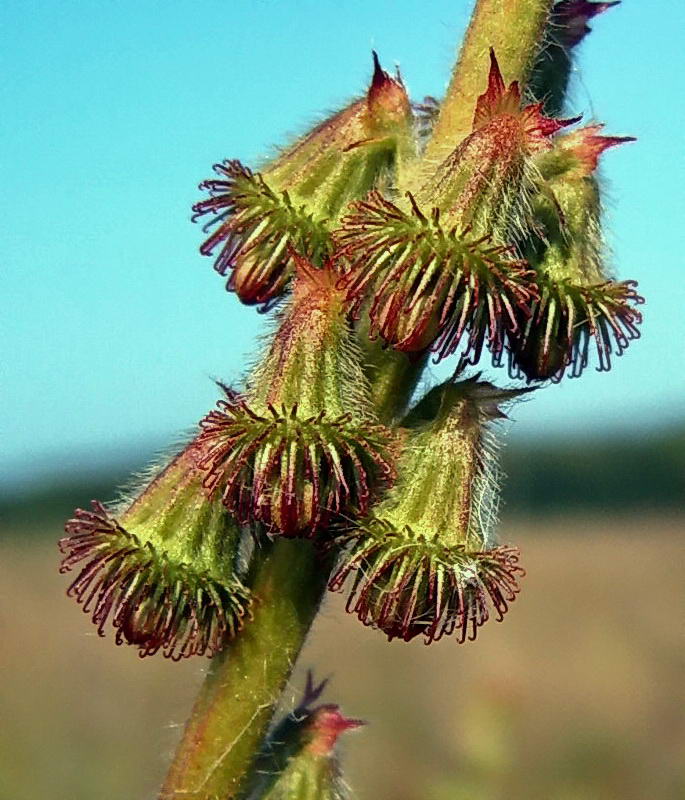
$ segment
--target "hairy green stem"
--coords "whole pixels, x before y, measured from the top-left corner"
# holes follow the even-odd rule
[[[325,592],[330,563],[322,563],[310,542],[278,540],[260,555],[252,588],[258,601],[253,618],[220,655],[215,657],[195,704],[160,794],[160,800],[236,800],[241,796],[284,689]],[[429,165],[444,159],[470,130],[476,99],[484,90],[487,81],[489,48],[494,46],[505,79],[526,82],[534,65],[553,0],[478,0],[463,48],[424,159]],[[412,362],[399,353],[384,356],[379,347],[370,365],[378,404],[383,417],[390,420],[401,413],[425,364],[423,357]]]
[[[471,130],[476,100],[486,89],[489,64],[489,49],[494,48],[504,79],[508,82],[518,80],[523,87],[527,83],[541,47],[546,25],[554,0],[478,0],[468,29],[435,127],[427,146],[424,163],[433,166],[443,161]]]
[[[325,592],[330,564],[322,562],[309,541],[281,540],[275,542],[262,557],[255,576],[253,590],[258,601],[253,619],[212,663],[195,704],[160,794],[160,800],[230,800],[238,797],[248,774]]]

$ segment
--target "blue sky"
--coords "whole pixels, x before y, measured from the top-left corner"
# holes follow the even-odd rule
[[[189,209],[213,162],[232,156],[251,164],[363,90],[370,74],[370,49],[375,47],[388,67],[398,61],[414,98],[443,93],[456,43],[468,20],[471,3],[445,0],[297,0],[53,1],[5,0],[0,11],[0,183],[0,256],[3,276],[1,429],[3,474],[12,481],[51,474],[164,442],[199,419],[217,398],[211,377],[238,381],[263,320],[226,293],[209,260],[197,254],[201,231],[189,222]],[[517,410],[511,438],[588,430],[635,431],[682,418],[685,406],[683,252],[685,207],[683,5],[677,0],[627,1],[593,22],[594,31],[581,48],[571,110],[607,123],[607,133],[638,136],[638,143],[610,150],[603,158],[610,240],[618,276],[638,279],[647,301],[642,337],[607,375],[588,371],[582,379],[547,388]]]

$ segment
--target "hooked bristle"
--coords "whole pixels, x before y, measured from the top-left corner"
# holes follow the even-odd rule
[[[78,509],[65,526],[66,536],[59,543],[63,556],[60,572],[65,573],[82,564],[81,570],[67,591],[91,617],[101,637],[109,623],[116,629],[116,644],[127,643],[138,648],[140,657],[152,655],[159,651],[174,661],[196,655],[214,656],[239,631],[250,614],[250,593],[237,579],[225,585],[205,572],[197,572],[187,563],[177,563],[150,543],[142,544],[136,536],[121,526],[99,502],[93,501],[91,511]]]
[[[298,415],[298,406],[277,409],[270,405],[268,415],[259,415],[240,397],[232,395],[201,421],[202,432],[197,439],[199,468],[206,471],[204,486],[210,494],[219,493],[225,506],[236,514],[242,525],[259,520],[272,532],[288,536],[313,536],[323,526],[340,514],[365,513],[374,497],[391,480],[393,472],[389,456],[390,435],[385,427],[365,422],[354,422],[351,413],[329,419],[324,411],[315,416],[304,418]]]
[[[573,378],[580,376],[590,361],[590,344],[594,340],[596,350],[598,371],[609,371],[612,357],[620,357],[631,341],[640,337],[638,326],[642,321],[642,316],[635,306],[642,304],[645,300],[636,292],[636,281],[608,282],[589,286],[574,284],[570,281],[555,281],[544,275],[540,280],[541,291],[540,298],[533,303],[532,315],[525,328],[523,336],[510,343],[510,372],[513,378],[524,376],[529,380],[550,380],[557,383],[566,374]]]
[[[452,635],[459,643],[475,639],[479,628],[494,614],[497,621],[501,621],[519,591],[518,578],[526,574],[518,564],[519,550],[503,546],[471,553],[464,547],[448,547],[416,534],[409,526],[399,531],[383,520],[373,518],[341,541],[344,548],[339,564],[329,583],[329,590],[342,591],[350,577],[351,585],[346,606],[348,612],[356,615],[363,624],[382,630],[390,640],[397,638],[407,641],[422,635],[426,645]]]
[[[366,200],[355,204],[336,235],[339,255],[348,261],[349,269],[340,281],[358,308],[368,295],[373,297],[371,307],[372,335],[379,335],[396,349],[407,352],[432,349],[439,359],[456,352],[465,333],[468,340],[463,354],[477,361],[485,344],[498,362],[505,343],[505,331],[515,332],[518,328],[517,309],[524,314],[536,292],[533,273],[525,261],[514,258],[510,248],[493,244],[488,237],[473,237],[468,229],[442,228],[438,209],[425,216],[411,197],[412,209],[409,215],[377,193],[371,193]]]

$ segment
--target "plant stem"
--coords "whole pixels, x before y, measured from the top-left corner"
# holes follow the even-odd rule
[[[554,0],[478,0],[475,8],[437,121],[426,151],[424,163],[433,167],[444,160],[471,131],[476,99],[485,91],[489,67],[489,49],[494,48],[505,82],[517,80],[524,86],[529,78],[540,48],[545,28]]]
[[[237,800],[240,796],[299,653],[319,607],[326,587],[330,564],[322,563],[310,542],[279,539],[261,555],[252,587],[258,601],[253,618],[221,654],[214,658],[193,709],[160,794],[160,800]],[[494,46],[505,80],[526,82],[534,65],[553,0],[478,0],[440,115],[423,161],[430,165],[443,160],[470,131],[476,99],[484,91],[487,80],[489,47]],[[383,415],[389,419],[400,413],[423,367],[420,358],[415,364],[388,357],[379,372],[377,392]]]
[[[262,741],[325,592],[329,565],[322,562],[310,542],[280,539],[270,546],[256,571],[253,590],[258,601],[253,619],[212,663],[195,704],[160,794],[160,800],[230,800],[238,796]]]

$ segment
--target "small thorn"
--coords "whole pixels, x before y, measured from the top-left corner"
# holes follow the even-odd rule
[[[384,72],[381,66],[379,58],[377,51],[372,50],[372,55],[374,71],[373,79],[374,81],[382,79],[383,73]]]
[[[373,74],[370,88],[377,90],[384,86],[389,79],[389,76],[386,71],[382,68],[378,54],[375,50],[372,50],[373,68]]]

